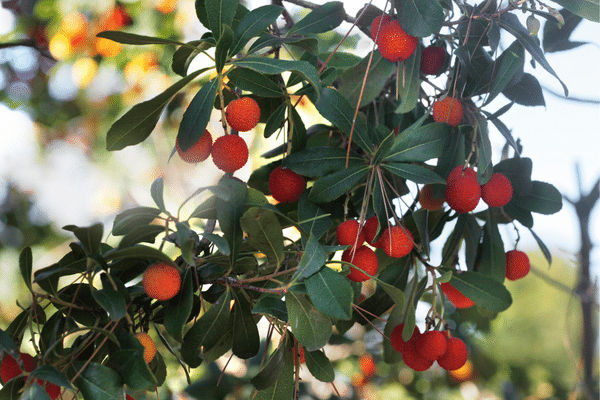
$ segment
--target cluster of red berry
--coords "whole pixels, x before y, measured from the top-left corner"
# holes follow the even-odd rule
[[[12,379],[22,375],[26,376],[37,368],[37,361],[30,354],[24,353],[19,353],[19,361],[9,354],[3,357],[0,367],[0,376],[4,384],[5,384]],[[61,390],[60,386],[38,379],[34,379],[36,383],[43,387],[52,400],[56,399],[60,394]]]

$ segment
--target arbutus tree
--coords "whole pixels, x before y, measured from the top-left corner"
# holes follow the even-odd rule
[[[39,364],[5,376],[2,398],[58,398],[52,384],[87,400],[122,399],[126,391],[154,390],[164,383],[167,375],[166,356],[178,360],[188,375],[188,394],[202,399],[202,388],[190,380],[188,370],[216,360],[229,351],[240,359],[258,359],[261,367],[251,381],[255,399],[291,399],[299,396],[299,369],[302,363],[317,380],[332,383],[336,374],[324,347],[358,323],[367,326],[383,320],[383,358],[390,364],[402,362],[420,372],[435,364],[454,371],[466,362],[467,346],[447,322],[448,307],[479,307],[491,317],[511,306],[511,296],[503,282],[515,267],[521,276],[529,261],[513,266],[506,253],[517,248],[517,243],[505,243],[498,227],[505,223],[532,234],[550,263],[551,254],[533,229],[533,214],[554,214],[562,208],[561,194],[549,183],[532,180],[533,160],[521,156],[521,146],[501,120],[513,105],[544,106],[543,92],[535,76],[523,70],[528,57],[567,88],[545,58],[545,52],[572,49],[569,34],[583,17],[598,22],[598,2],[555,0],[569,10],[558,11],[537,0],[512,2],[503,8],[492,0],[474,6],[451,0],[394,1],[386,11],[368,4],[354,17],[347,16],[342,2],[326,2],[295,21],[281,2],[250,10],[235,0],[199,0],[194,3],[198,19],[210,32],[189,43],[119,31],[103,31],[99,37],[130,46],[162,45],[175,47],[171,68],[180,78],[161,94],[135,106],[115,121],[106,136],[107,149],[114,152],[140,143],[150,136],[172,98],[194,82],[199,88],[182,116],[172,156],[216,163],[225,173],[216,185],[200,188],[181,204],[198,203],[189,216],[165,207],[163,178],[156,179],[150,190],[155,204],[125,210],[116,217],[110,233],[119,243],[106,244],[103,225],[65,227],[77,239],[59,262],[32,273],[32,249],[24,248],[18,263],[33,302],[0,335],[0,346],[21,365],[20,345],[26,334],[33,338]],[[363,57],[336,49],[321,52],[317,34],[334,31],[344,20],[373,39],[373,50]],[[269,162],[254,171],[246,183],[234,175],[249,157],[243,130],[251,130],[259,122],[265,138],[278,135],[280,144],[265,155]],[[297,106],[309,100],[326,122],[307,127]],[[490,122],[507,141],[502,157],[492,157]],[[418,300],[431,304],[425,324],[418,327],[414,311]],[[206,131],[213,110],[220,110],[223,133]],[[149,331],[158,336],[170,354],[157,353],[148,337],[138,335]],[[190,72],[190,62],[202,53],[212,60],[212,65]],[[366,298],[361,291],[363,281],[375,280],[375,291]],[[502,93],[508,104],[494,111],[488,105]],[[499,47],[501,33],[513,39],[505,50]],[[545,19],[543,44],[537,37],[540,18]],[[444,241],[439,255],[430,252],[433,241]],[[269,323],[266,335],[260,334],[257,324],[264,319]],[[530,13],[525,26],[516,15],[523,11]]]

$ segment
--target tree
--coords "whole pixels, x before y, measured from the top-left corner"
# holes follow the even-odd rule
[[[384,320],[384,360],[392,365],[402,361],[416,370],[428,369],[436,358],[441,366],[455,364],[446,360],[450,339],[462,340],[447,322],[447,307],[459,307],[456,297],[485,311],[490,318],[511,306],[511,295],[503,284],[507,273],[506,249],[516,249],[517,243],[505,244],[498,228],[501,223],[528,228],[549,262],[552,255],[533,230],[533,213],[553,214],[562,208],[562,196],[551,184],[530,179],[534,161],[521,156],[521,147],[500,119],[515,104],[537,106],[545,104],[537,78],[523,70],[527,53],[567,89],[545,58],[544,51],[563,51],[579,44],[569,41],[569,34],[583,17],[597,21],[597,2],[555,1],[569,9],[559,12],[539,2],[514,2],[503,8],[489,0],[477,6],[447,1],[396,1],[388,12],[366,5],[355,18],[347,15],[340,1],[317,6],[295,1],[312,10],[296,21],[280,2],[250,10],[235,0],[207,0],[195,2],[197,18],[210,31],[200,39],[184,43],[173,39],[139,35],[122,30],[105,30],[98,37],[119,44],[176,46],[171,67],[181,77],[160,95],[134,106],[114,122],[106,136],[107,151],[116,151],[146,141],[177,93],[196,82],[198,89],[180,120],[174,156],[199,151],[206,163],[208,151],[224,174],[216,185],[200,188],[181,204],[198,203],[189,216],[165,207],[162,177],[151,185],[154,204],[125,210],[116,217],[111,232],[119,243],[106,243],[102,224],[64,227],[78,239],[60,261],[33,273],[31,248],[23,249],[18,265],[32,296],[32,302],[0,336],[2,347],[17,359],[25,334],[31,333],[41,364],[23,379],[10,379],[0,392],[8,397],[41,398],[45,395],[36,382],[46,381],[89,399],[123,398],[124,390],[151,390],[162,385],[167,374],[166,357],[175,358],[187,371],[231,351],[237,358],[259,360],[260,370],[251,380],[258,398],[298,398],[299,370],[302,359],[315,379],[331,383],[335,371],[323,348],[356,324],[369,325]],[[331,32],[345,20],[371,37],[379,47],[363,58],[337,49],[321,49],[318,34]],[[282,144],[264,155],[273,161],[255,170],[247,183],[234,176],[249,156],[242,131],[260,123],[265,137],[280,135]],[[421,299],[431,305],[423,332],[443,332],[441,353],[427,359],[416,336],[415,305]],[[149,331],[158,336],[171,354],[149,356],[135,334]],[[488,120],[500,131],[507,143],[500,162],[493,163]],[[306,126],[298,108],[302,101],[310,101],[327,123]],[[213,142],[206,128],[214,109],[219,110],[224,134]],[[138,279],[157,263],[169,278],[159,275],[151,291]],[[209,55],[214,65],[194,71],[188,68],[198,54]],[[502,93],[509,101],[502,109],[489,111],[484,108]],[[501,32],[513,36],[514,42],[501,52],[498,45]],[[543,46],[537,37],[538,16],[546,19]],[[362,281],[375,281],[375,292],[364,298]],[[194,385],[188,375],[188,394],[200,397],[202,386]],[[431,254],[431,242],[445,240],[441,254]],[[262,337],[256,324],[268,320],[268,335]],[[164,297],[152,294],[168,287],[177,293]],[[525,27],[515,12],[530,12]],[[246,99],[237,112],[232,105],[239,99]]]

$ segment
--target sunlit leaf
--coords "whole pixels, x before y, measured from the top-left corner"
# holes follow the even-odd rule
[[[306,351],[305,354],[306,365],[310,373],[318,380],[322,382],[332,382],[335,378],[335,372],[333,366],[322,350],[316,350],[318,351],[310,352]]]

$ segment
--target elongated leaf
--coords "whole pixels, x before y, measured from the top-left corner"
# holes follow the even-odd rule
[[[96,36],[102,38],[108,39],[119,43],[126,44],[140,45],[159,44],[169,44],[181,46],[192,47],[191,45],[174,40],[148,36],[135,34],[121,31],[104,31],[97,34]]]
[[[174,298],[170,300],[165,310],[164,326],[166,330],[173,338],[179,342],[183,342],[183,329],[191,314],[194,302],[193,299],[193,278],[192,270],[188,268],[185,272],[183,277],[180,291]]]
[[[478,266],[477,271],[501,283],[504,281],[506,273],[506,257],[502,238],[498,229],[497,223],[490,218],[483,229],[483,237],[481,247],[481,253]]]
[[[131,231],[124,235],[119,244],[118,248],[123,249],[143,242],[150,243],[154,243],[158,235],[165,232],[165,227],[159,225],[149,224],[151,225],[140,226],[132,229]]]
[[[215,77],[201,88],[191,101],[183,116],[180,124],[177,138],[181,150],[185,152],[195,144],[204,134],[212,111],[218,85],[218,81]]]
[[[385,338],[389,338],[394,328],[402,322],[403,318],[403,312],[402,308],[398,307],[394,307],[390,313],[388,317],[387,322],[384,329],[383,352],[383,361],[387,364],[396,364],[402,360],[402,353],[395,350],[391,344],[391,341]]]
[[[103,233],[103,226],[100,222],[87,227],[78,227],[74,225],[68,225],[62,228],[64,229],[73,232],[74,234],[81,243],[82,246],[86,251],[88,255],[92,255],[97,253],[100,247],[101,242]]]
[[[286,305],[290,327],[295,336],[301,344],[305,347],[307,351],[314,351],[323,347],[328,341],[332,333],[332,327],[331,320],[313,307],[307,299],[301,294],[290,291],[286,294]]]
[[[229,50],[234,38],[233,37],[233,31],[229,25],[223,25],[223,29],[216,46],[215,55],[215,66],[218,73],[221,73],[226,62],[228,58]]]
[[[288,344],[288,340],[282,340],[276,350],[271,355],[266,363],[263,367],[250,381],[255,388],[260,391],[263,391],[273,386],[277,381],[286,363],[286,360],[292,356],[291,349]]]
[[[224,29],[224,25],[231,26],[235,15],[239,0],[204,0],[204,4],[208,26],[213,33],[215,39],[219,40]]]
[[[259,37],[251,46],[247,53],[251,54],[257,52],[257,51],[266,47],[276,47],[286,43],[292,46],[298,47],[312,54],[318,53],[318,41],[316,38],[304,37],[280,37],[269,34],[264,34]]]
[[[339,1],[332,1],[318,7],[313,10],[302,19],[299,21],[289,30],[288,35],[302,35],[328,32],[340,25],[343,21],[345,16],[345,12],[343,7],[343,3]]]
[[[19,400],[51,400],[51,398],[46,391],[41,385],[34,381],[28,388],[26,388]],[[3,399],[3,396],[0,396],[0,399]]]
[[[552,0],[577,15],[584,18],[594,22],[600,22],[600,4],[598,0]]]
[[[421,54],[422,46],[419,41],[416,49],[412,56],[405,60],[403,69],[399,78],[403,84],[398,85],[398,89],[400,97],[400,103],[394,112],[403,114],[413,110],[417,105],[419,99],[420,91]]]
[[[526,106],[545,106],[545,101],[542,88],[538,80],[532,75],[528,73],[525,73],[519,82],[505,89],[502,93],[510,100],[518,104]],[[496,123],[497,127],[498,123]]]
[[[407,129],[397,136],[386,158],[387,161],[405,161],[403,162],[412,161],[421,162],[438,157],[442,154],[451,127],[445,123],[432,123],[419,127]]]
[[[267,28],[269,26],[281,15],[283,8],[279,6],[271,5],[265,5],[252,10],[240,21],[235,33],[235,38],[230,53],[232,56],[240,52],[249,40],[251,38]]]
[[[454,273],[449,283],[479,306],[485,308],[491,312],[500,312],[506,310],[512,303],[512,298],[509,291],[505,288],[503,284],[492,278],[477,272],[464,272],[462,273]]]
[[[326,315],[336,319],[349,320],[352,314],[352,310],[353,290],[347,278],[329,268],[322,268],[316,273],[306,279],[305,283],[308,294],[316,308]]]
[[[92,292],[92,295],[96,301],[108,314],[110,318],[114,321],[118,321],[126,315],[127,311],[127,305],[121,293],[109,287]]]
[[[32,291],[32,276],[33,260],[31,247],[27,246],[21,252],[19,258],[19,267],[22,278],[29,290]]]
[[[264,132],[264,137],[269,138],[274,133],[282,128],[284,123],[285,119],[286,112],[288,108],[288,104],[284,101],[269,117],[265,125]]]
[[[281,225],[275,213],[272,210],[253,207],[246,211],[240,221],[241,227],[248,235],[246,240],[248,244],[265,254],[271,263],[278,265],[283,261],[283,254],[284,242]]]
[[[197,55],[210,48],[216,45],[215,44],[214,40],[195,40],[195,41],[186,42],[187,46],[182,46],[177,49],[173,55],[171,66],[172,71],[185,78],[190,64]],[[209,70],[206,68],[202,70]]]
[[[102,255],[106,262],[118,259],[145,259],[165,262],[175,266],[175,265],[171,258],[158,249],[141,245],[132,246],[132,247],[110,250]]]
[[[305,354],[306,365],[308,369],[315,378],[322,382],[332,382],[335,378],[335,372],[333,366],[323,351],[317,350],[318,351],[310,352],[306,351]]]
[[[228,243],[231,254],[229,260],[236,260],[240,244],[241,245],[243,237],[243,232],[240,225],[240,220],[244,214],[247,190],[246,184],[239,180],[225,176],[220,181],[218,186],[212,189],[214,194],[222,200],[217,207],[217,218],[221,229],[224,233],[224,236]]]
[[[295,275],[300,279],[308,278],[321,270],[327,260],[327,254],[319,242],[317,236],[311,235],[308,240],[298,266],[298,271]]]
[[[235,302],[233,309],[233,338],[232,351],[234,355],[242,359],[248,359],[255,356],[260,351],[260,337],[258,329],[248,301],[241,295],[236,294],[234,290],[233,295]]]
[[[284,159],[283,166],[290,168],[299,174],[308,177],[321,177],[345,168],[347,151],[339,147],[323,146],[316,146],[310,147],[302,151],[291,154]],[[359,164],[364,163],[364,159],[352,151],[348,160],[348,166],[355,166]]]
[[[425,1],[413,0],[402,1],[396,2],[396,6],[400,23],[404,30],[412,36],[425,37],[437,33],[440,29],[444,21],[444,10],[438,0]]]
[[[423,166],[404,163],[391,162],[382,164],[385,169],[398,176],[417,183],[429,184],[436,183],[445,183],[445,180],[433,171]]]
[[[477,143],[478,157],[477,180],[482,184],[486,183],[491,178],[492,172],[492,151],[488,128],[486,119],[478,117],[476,119],[477,136],[476,139]]]
[[[118,373],[112,369],[101,364],[90,362],[87,366],[82,362],[75,362],[71,367],[76,371],[80,373],[75,381],[76,386],[79,390],[85,399],[123,400],[123,393],[122,380]]]
[[[161,211],[166,212],[166,208],[165,206],[163,193],[164,191],[164,181],[162,177],[159,177],[152,183],[150,192],[153,199],[155,203]]]
[[[562,209],[562,196],[558,190],[552,185],[546,182],[534,181],[533,180],[531,190],[529,193],[522,195],[518,194],[514,195],[514,200],[518,206],[532,212],[548,215],[554,214]]]
[[[227,76],[236,87],[242,90],[251,92],[262,97],[279,97],[283,96],[283,90],[274,81],[270,76],[261,73],[247,68],[237,68],[230,71]],[[286,105],[284,102],[282,106]]]
[[[382,91],[388,79],[395,71],[395,64],[383,58],[380,53],[377,51],[373,53],[372,60],[370,53],[363,58],[360,63],[346,70],[340,77],[339,93],[348,101],[351,106],[356,106],[362,89],[363,91],[360,106],[361,107],[373,101]],[[368,72],[367,79],[363,90],[363,78],[365,75],[370,60],[371,62]]]
[[[112,234],[116,236],[124,235],[136,227],[148,225],[161,214],[161,210],[153,207],[136,207],[119,213],[115,218],[113,224]]]
[[[530,228],[529,229],[529,230],[532,235],[533,236],[545,257],[549,265],[553,264],[552,263],[552,256],[550,251],[548,248],[537,234]]]
[[[120,150],[128,146],[135,145],[145,140],[150,134],[156,125],[159,119],[163,109],[175,94],[200,74],[203,71],[199,70],[194,72],[183,78],[163,92],[152,99],[138,104],[133,107],[114,123],[107,133],[106,146],[108,151]]]
[[[284,362],[277,373],[277,380],[267,389],[258,391],[254,397],[255,400],[268,400],[289,399],[293,399],[295,385],[294,374],[294,367],[292,355],[288,348],[285,355]]]
[[[318,240],[326,233],[333,224],[332,220],[324,210],[314,203],[308,200],[308,196],[305,192],[301,197],[298,203],[298,220],[304,231],[313,236]]]
[[[0,329],[0,349],[11,352],[12,351],[18,351],[18,348],[11,337],[7,334],[4,330]],[[17,319],[15,317],[15,319],[13,321]]]
[[[310,200],[316,203],[320,203],[332,201],[351,190],[367,173],[370,167],[366,166],[362,166],[358,165],[347,169],[343,169],[323,177],[316,181],[312,188],[309,197]]]
[[[484,104],[484,105],[488,104],[502,92],[508,85],[518,71],[522,70],[524,61],[524,50],[521,44],[516,40],[509,48],[504,51],[498,60],[498,65],[497,66],[498,70],[491,84],[489,94]]]

